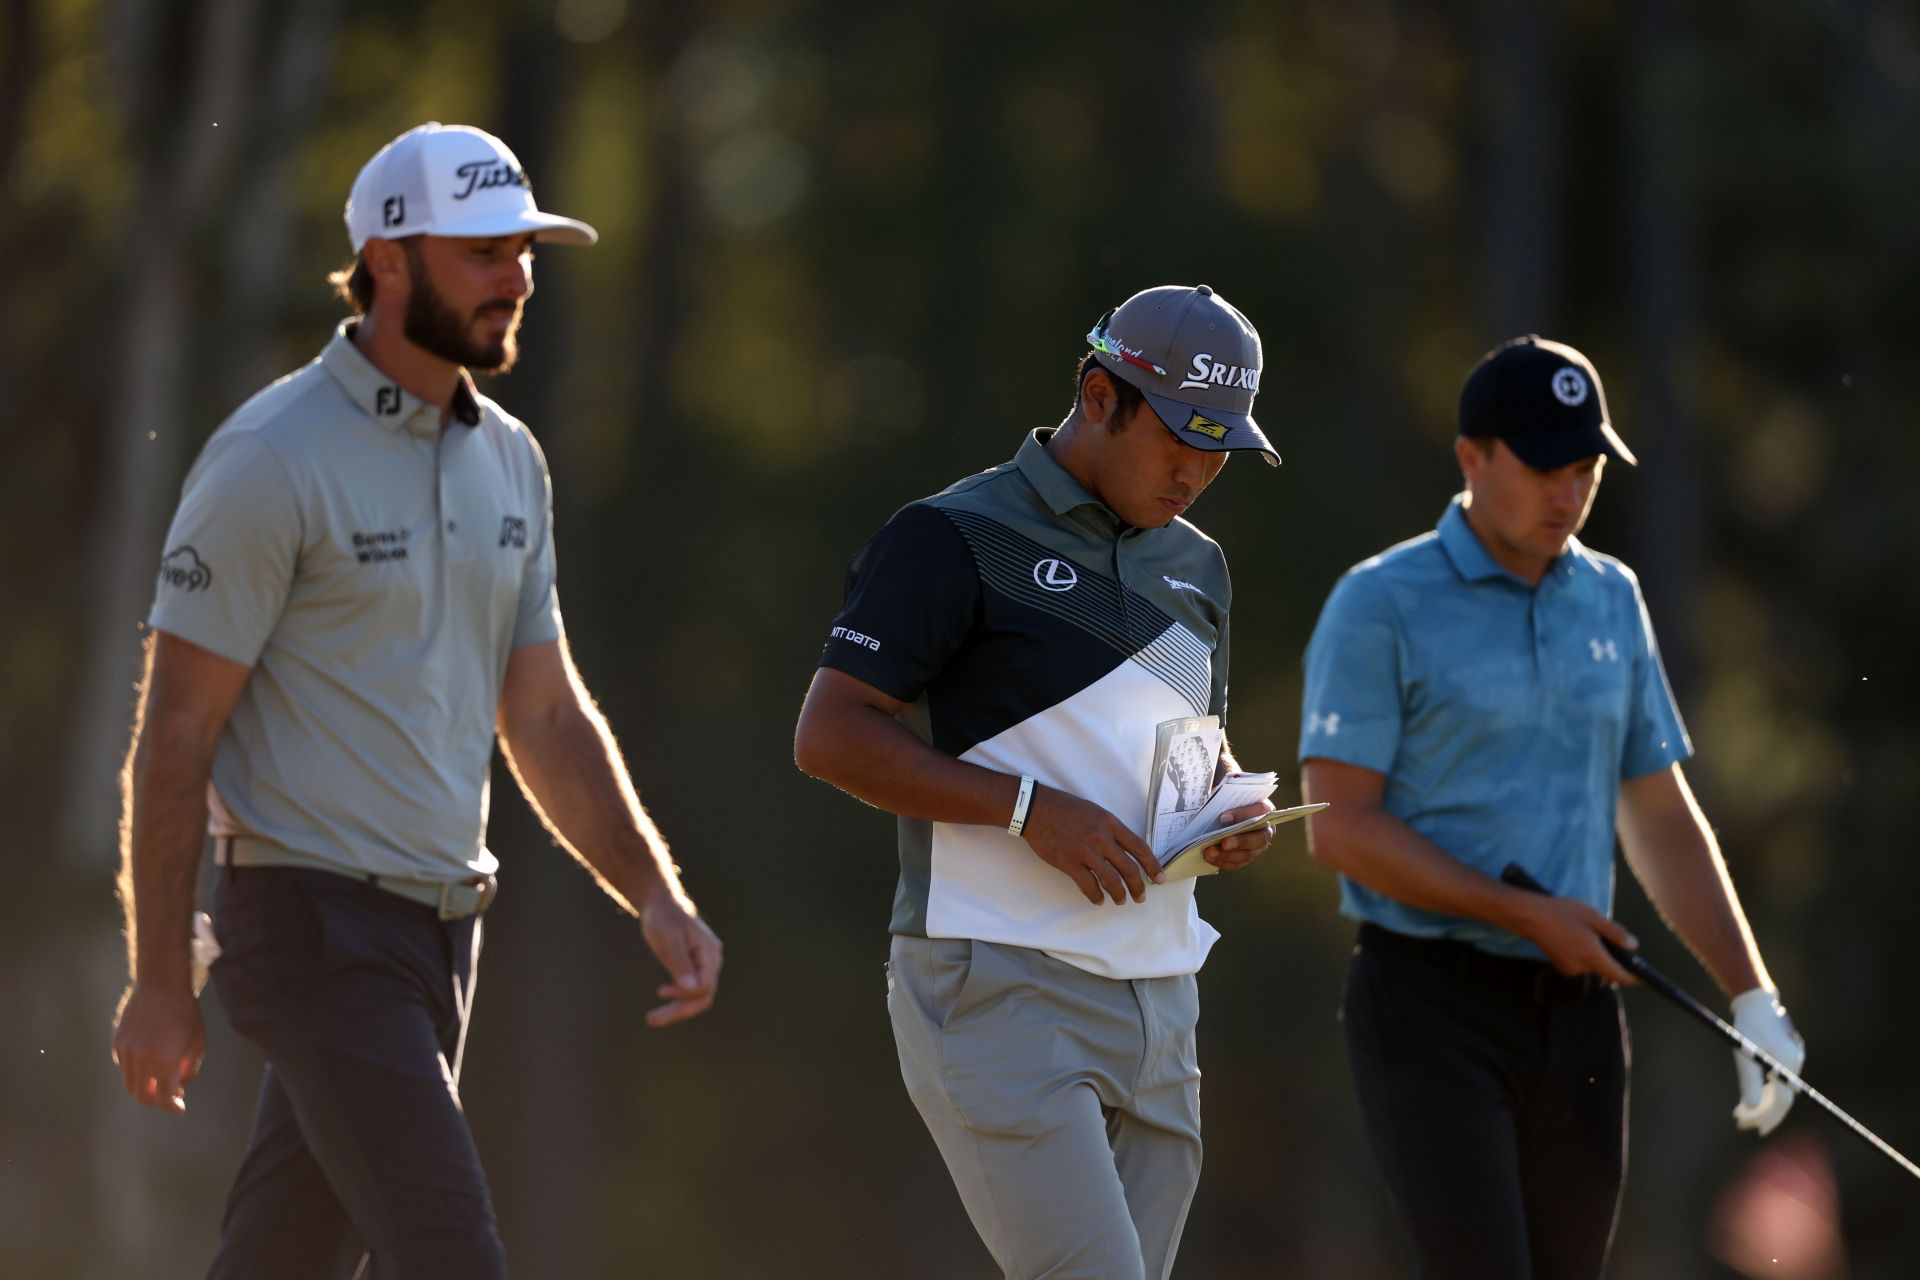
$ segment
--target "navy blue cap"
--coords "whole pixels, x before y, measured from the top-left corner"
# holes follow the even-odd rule
[[[1505,343],[1485,355],[1469,373],[1460,394],[1458,431],[1469,438],[1501,438],[1521,461],[1537,470],[1550,471],[1601,454],[1635,466],[1638,462],[1611,425],[1600,380],[1587,358],[1572,347],[1528,334]]]

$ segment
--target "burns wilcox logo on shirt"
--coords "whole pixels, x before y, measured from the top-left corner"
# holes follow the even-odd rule
[[[831,638],[844,640],[877,652],[881,647],[881,643],[878,639],[852,629],[842,626],[836,626],[830,631]]]
[[[213,574],[210,567],[203,562],[192,545],[183,545],[169,551],[163,556],[158,573],[160,585],[190,592],[209,588]]]
[[[1065,592],[1077,585],[1077,573],[1073,566],[1057,558],[1048,558],[1036,562],[1033,571],[1033,577],[1037,585],[1050,592]]]
[[[351,536],[357,560],[362,564],[402,561],[408,559],[408,547],[411,529],[396,529],[367,532],[354,532]]]
[[[1245,389],[1257,393],[1260,374],[1259,367],[1245,367],[1218,362],[1210,353],[1196,354],[1184,380],[1180,384],[1180,389],[1210,386]]]

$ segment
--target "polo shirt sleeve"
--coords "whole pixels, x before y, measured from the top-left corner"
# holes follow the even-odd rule
[[[211,438],[188,476],[165,542],[149,624],[229,660],[251,667],[257,661],[283,611],[298,563],[305,526],[291,479],[275,451],[256,431],[218,434]]]
[[[1386,593],[1369,575],[1349,573],[1338,583],[1326,602],[1307,649],[1298,758],[1323,758],[1388,774],[1397,753],[1402,727],[1402,684],[1398,620]]]
[[[1694,754],[1664,669],[1650,616],[1636,578],[1626,574],[1638,623],[1634,628],[1631,701],[1622,751],[1621,778],[1634,778],[1660,772]]]
[[[844,606],[834,620],[819,665],[842,671],[902,701],[912,703],[953,658],[974,627],[983,603],[979,575],[972,553],[952,521],[936,508],[918,502],[901,509],[858,553],[847,569]]]
[[[531,449],[536,467],[532,506],[537,514],[530,526],[530,544],[524,565],[511,642],[514,647],[551,642],[560,638],[564,629],[557,597],[556,567],[553,540],[552,488],[549,471],[543,455],[529,433],[522,432]]]

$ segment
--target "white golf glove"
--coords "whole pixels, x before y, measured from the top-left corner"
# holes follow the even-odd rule
[[[1806,1047],[1775,992],[1762,987],[1742,993],[1731,1001],[1734,1028],[1797,1076],[1806,1058]],[[1760,1064],[1736,1049],[1734,1056],[1742,1098],[1732,1113],[1740,1130],[1755,1130],[1763,1137],[1771,1133],[1784,1119],[1797,1093],[1792,1087],[1772,1074],[1764,1072]]]

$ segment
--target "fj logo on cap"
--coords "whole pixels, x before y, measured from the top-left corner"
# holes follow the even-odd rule
[[[1077,572],[1071,565],[1059,559],[1050,558],[1038,561],[1033,568],[1033,577],[1037,585],[1050,592],[1065,592],[1077,585]]]
[[[1578,406],[1585,402],[1589,393],[1588,381],[1578,369],[1567,367],[1560,370],[1553,375],[1551,386],[1552,392],[1559,401],[1570,407]]]
[[[382,223],[384,227],[394,227],[402,225],[405,221],[405,201],[403,195],[395,195],[386,199],[383,205]]]
[[[1217,441],[1224,439],[1228,432],[1229,428],[1196,412],[1182,430],[1201,434]]]

